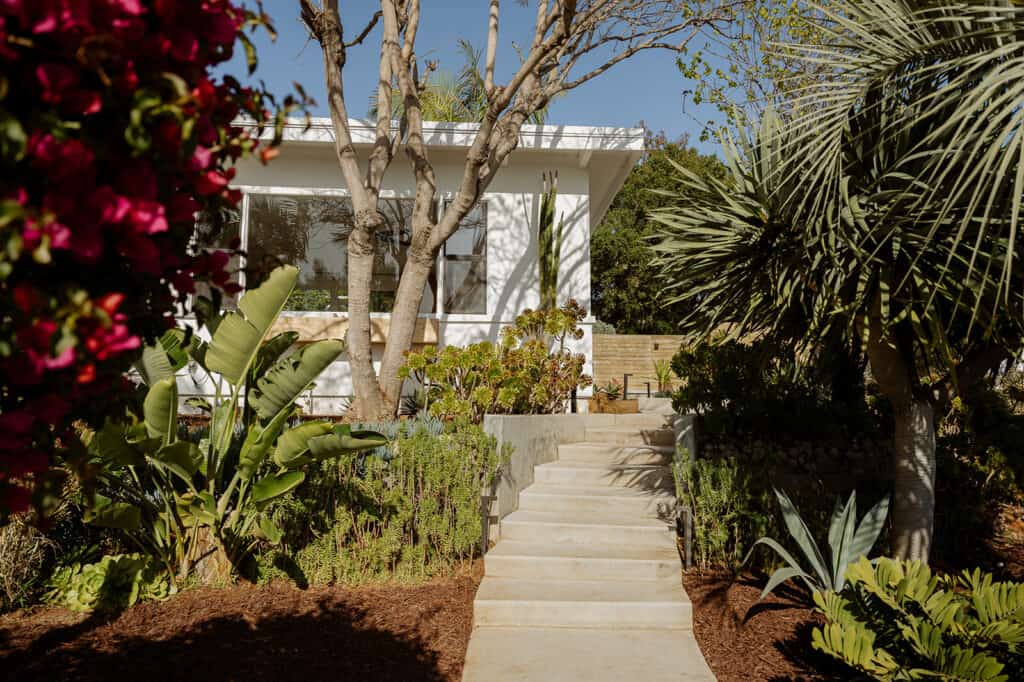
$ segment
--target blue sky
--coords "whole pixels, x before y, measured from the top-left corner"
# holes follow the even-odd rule
[[[653,131],[663,130],[671,138],[689,132],[691,143],[704,153],[718,153],[717,143],[699,141],[701,122],[716,116],[712,107],[695,107],[685,92],[693,88],[676,68],[674,54],[664,51],[652,51],[638,54],[552,103],[548,121],[557,124],[632,126],[642,121]],[[299,20],[299,0],[264,0],[264,8],[273,19],[280,36],[272,43],[261,33],[256,40],[260,63],[254,78],[263,80],[274,93],[286,93],[297,80],[318,103],[313,115],[326,115],[321,53],[317,44],[309,39]],[[482,48],[486,40],[487,4],[484,0],[424,0],[424,18],[416,41],[420,57],[439,60],[439,69],[456,72],[463,62],[457,43],[461,37]],[[365,116],[376,78],[379,31],[363,45],[350,50],[344,73],[346,97],[352,116]],[[531,34],[534,8],[510,2],[502,3],[501,48],[498,57],[498,77],[505,75],[519,63],[511,42],[527,43]],[[362,29],[377,3],[367,0],[341,1],[342,14],[349,40]],[[245,81],[244,59],[239,53],[225,69]]]

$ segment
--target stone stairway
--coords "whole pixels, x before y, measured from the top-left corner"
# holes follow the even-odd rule
[[[617,416],[614,425],[586,429],[586,441],[559,446],[559,460],[534,467],[534,483],[520,494],[518,509],[501,521],[500,539],[485,557],[485,575],[474,602],[474,625],[463,677],[464,682],[490,682],[552,680],[715,680],[693,637],[691,605],[679,579],[681,565],[673,524],[675,499],[670,466],[674,443],[672,431],[658,415]]]

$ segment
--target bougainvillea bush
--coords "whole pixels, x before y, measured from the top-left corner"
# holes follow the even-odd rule
[[[271,109],[279,125],[285,112],[300,104],[290,96],[279,104],[264,90],[244,87],[231,76],[214,77],[210,68],[230,58],[237,43],[244,45],[251,70],[256,60],[245,31],[268,26],[266,16],[225,0],[0,0],[0,387],[0,513],[26,508],[57,451],[73,462],[78,445],[70,426],[76,419],[95,424],[128,392],[123,373],[144,343],[171,326],[173,313],[200,280],[230,290],[227,252],[190,252],[196,212],[222,213],[239,202],[240,192],[229,187],[237,159],[254,151]],[[266,162],[282,126],[276,126],[275,140],[258,151]],[[257,122],[256,128],[231,125],[241,115]]]

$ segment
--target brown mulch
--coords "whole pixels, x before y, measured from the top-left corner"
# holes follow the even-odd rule
[[[297,589],[292,583],[278,582],[264,588],[249,585],[188,590],[168,600],[138,605],[114,617],[88,617],[62,609],[46,608],[0,616],[0,677],[7,680],[222,680],[459,680],[472,625],[472,600],[482,575],[482,561],[463,574],[416,586],[394,585]]]
[[[801,594],[784,586],[757,603],[764,581],[747,575],[737,577],[708,574],[701,575],[695,572],[683,573],[684,586],[693,604],[695,634],[704,656],[719,682],[762,682],[842,680],[849,679],[849,672],[835,664],[833,660],[813,650],[810,645],[812,628],[822,622],[821,617],[813,612]]]

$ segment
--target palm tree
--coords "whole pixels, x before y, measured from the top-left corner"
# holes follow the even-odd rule
[[[483,120],[488,105],[481,65],[482,52],[465,39],[459,39],[459,47],[463,55],[463,65],[455,77],[443,70],[429,75],[426,86],[420,98],[420,104],[425,120],[455,122],[478,122]],[[393,118],[402,118],[402,95],[396,90],[392,96],[392,106]],[[547,107],[533,113],[529,118],[532,123],[542,126],[547,116]],[[375,120],[377,113],[377,99],[375,93],[370,99],[368,117]]]
[[[839,12],[825,11],[827,44],[794,46],[794,51],[826,67],[824,79],[801,90],[784,108],[793,114],[783,122],[769,111],[753,141],[731,152],[732,183],[698,182],[707,197],[655,215],[662,226],[659,260],[677,300],[695,305],[687,326],[705,331],[726,323],[734,335],[757,332],[814,344],[837,330],[865,350],[876,382],[892,404],[895,413],[893,551],[900,557],[928,559],[934,515],[935,408],[964,393],[979,376],[1020,346],[1024,321],[1024,276],[1018,259],[1024,254],[1018,234],[1024,186],[1024,108],[1024,10],[1002,0],[980,5],[889,0],[850,0]]]

